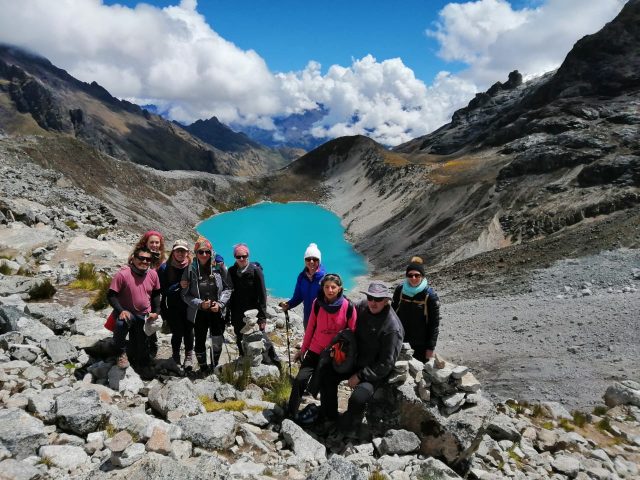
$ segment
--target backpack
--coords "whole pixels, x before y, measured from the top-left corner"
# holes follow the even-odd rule
[[[355,334],[352,330],[345,328],[336,335],[327,349],[332,360],[331,360],[333,368],[338,374],[345,374],[354,371],[356,363],[357,353],[357,343]]]
[[[430,287],[427,288],[425,298],[421,301],[417,301],[410,298],[404,298],[401,290],[402,286],[399,286],[400,290],[397,309],[395,309],[396,313],[399,313],[401,306],[403,302],[408,303],[412,303],[420,305],[423,305],[424,313],[425,318],[428,319],[428,301],[431,294],[432,288]]]

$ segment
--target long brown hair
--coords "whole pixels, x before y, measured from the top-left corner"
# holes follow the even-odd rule
[[[165,251],[165,247],[164,236],[160,232],[153,230],[149,230],[138,240],[134,247],[133,252],[129,255],[128,262],[132,261],[135,251],[143,247],[147,247],[147,244],[151,236],[155,236],[159,237],[160,241],[160,255],[158,258],[154,258],[152,263],[151,263],[150,267],[157,270],[164,261],[166,257]]]

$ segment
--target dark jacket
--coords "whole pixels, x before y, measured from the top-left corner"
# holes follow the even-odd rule
[[[395,290],[393,295],[392,306],[396,312],[402,323],[405,332],[404,341],[410,343],[412,347],[417,346],[423,347],[429,350],[434,350],[436,346],[439,333],[440,315],[440,305],[437,293],[430,287],[418,293],[413,298],[402,294],[402,285],[398,285]],[[427,316],[425,318],[425,301],[426,305]]]
[[[158,272],[161,288],[161,309],[164,312],[170,309],[175,310],[177,309],[186,311],[187,306],[183,300],[182,301],[180,282],[187,267],[181,269],[174,267],[165,262],[159,267]]]
[[[224,267],[214,266],[206,267],[201,269],[198,261],[194,260],[189,267],[186,268],[183,274],[183,279],[188,280],[189,286],[181,291],[181,295],[188,308],[187,319],[194,324],[199,305],[205,300],[201,298],[198,284],[200,279],[215,283],[217,294],[217,298],[209,299],[220,303],[223,310],[225,307],[233,291],[232,286],[227,283],[227,272]]]
[[[394,367],[400,352],[403,342],[404,332],[401,322],[388,304],[380,313],[375,315],[370,312],[366,299],[357,304],[357,320],[355,333],[357,344],[357,353],[356,372],[360,380],[372,383],[377,383],[389,375]]]
[[[233,286],[233,291],[228,306],[231,312],[232,320],[239,317],[243,319],[245,310],[258,309],[258,318],[266,321],[266,304],[267,296],[265,282],[263,272],[261,267],[252,262],[247,267],[244,271],[241,271],[238,265],[234,263],[228,270],[228,280]]]

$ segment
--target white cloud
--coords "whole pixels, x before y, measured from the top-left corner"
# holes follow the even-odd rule
[[[370,55],[353,60],[350,66],[331,65],[323,76],[319,63],[311,61],[303,71],[273,74],[263,59],[254,50],[242,50],[216,33],[197,10],[197,0],[182,0],[180,4],[161,9],[143,3],[134,8],[104,5],[101,0],[0,0],[0,41],[28,48],[43,55],[81,80],[98,82],[116,96],[140,103],[154,103],[174,119],[185,122],[216,116],[223,122],[256,125],[271,129],[273,116],[300,113],[323,105],[329,114],[313,129],[317,136],[365,134],[385,144],[394,145],[432,131],[448,121],[453,111],[467,103],[475,92],[499,80],[505,80],[508,72],[517,68],[525,75],[535,75],[557,67],[576,40],[587,33],[593,33],[620,10],[624,0],[600,0],[593,2],[578,0],[549,0],[535,9],[514,10],[506,0],[487,0],[447,5],[440,13],[439,21],[429,33],[440,43],[440,56],[446,60],[463,62],[469,67],[458,74],[441,72],[428,87],[398,58],[378,61]]]
[[[483,89],[495,82],[506,80],[508,72],[517,69],[527,78],[539,75],[558,67],[577,40],[588,34],[595,33],[607,22],[613,19],[627,0],[601,0],[590,2],[579,0],[548,0],[534,9],[513,10],[509,2],[502,0],[480,0],[459,4],[449,4],[441,10],[439,22],[427,34],[436,38],[440,44],[439,56],[446,60],[464,61],[469,67],[460,76],[471,81]]]

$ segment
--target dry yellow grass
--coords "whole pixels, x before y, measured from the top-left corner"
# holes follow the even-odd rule
[[[410,163],[407,159],[406,155],[393,152],[386,151],[384,154],[384,159],[385,163],[392,166],[399,167],[404,166]]]
[[[41,135],[48,133],[40,127],[30,114],[22,113],[17,112],[7,93],[0,93],[0,123],[5,131],[10,134],[19,135]],[[0,85],[9,82],[3,81]]]

